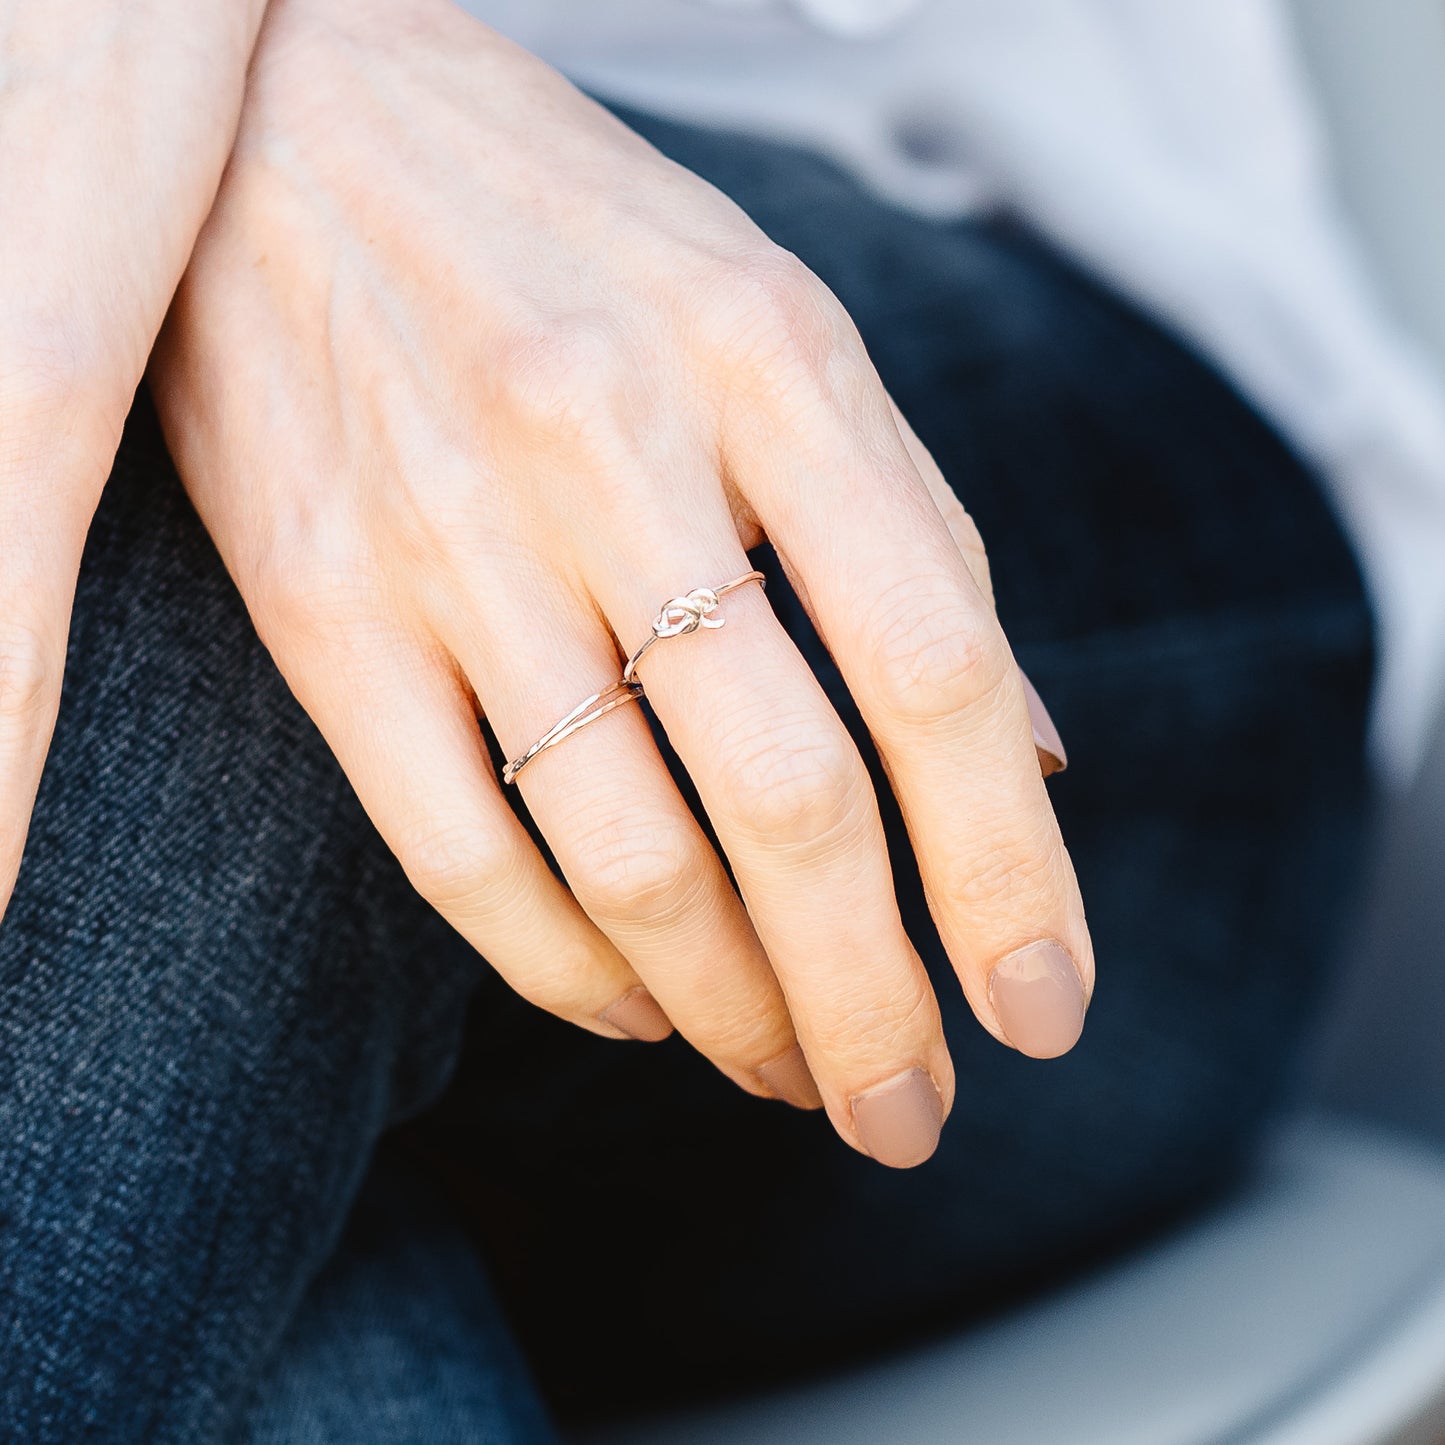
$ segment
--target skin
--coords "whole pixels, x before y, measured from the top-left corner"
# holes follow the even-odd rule
[[[218,186],[239,118],[247,64],[264,9],[263,0],[127,0],[0,0],[0,436],[0,916],[9,902],[59,701],[68,624],[83,543],[146,360]]]
[[[556,880],[507,806],[479,735],[482,716],[514,757],[585,695],[610,683],[666,598],[747,572],[746,548],[772,541],[869,722],[899,796],[942,936],[974,1013],[1002,1041],[986,988],[995,961],[1041,938],[1061,941],[1092,990],[1093,957],[1075,878],[1041,779],[1019,675],[994,614],[978,533],[881,386],[848,316],[823,285],[716,191],[663,157],[547,67],[441,0],[274,0],[258,41],[233,156],[152,360],[150,378],[180,471],[272,654],[417,887],[527,999],[595,1033],[621,1035],[602,1018],[618,1000],[644,987],[689,1040],[743,1088],[767,1096],[766,1067],[800,1043],[834,1128],[861,1149],[851,1100],[913,1069],[924,1070],[950,1108],[955,1082],[930,982],[900,923],[875,797],[854,745],[756,586],[724,598],[725,627],[658,644],[639,671],[653,705],[691,775],[738,880],[738,893],[672,783],[636,708],[620,709],[534,761],[518,783],[567,880]],[[25,701],[7,708],[3,816],[29,807],[59,675],[13,672]],[[25,574],[67,593],[89,509],[80,506],[65,559],[36,555]],[[92,509],[125,407],[118,398],[87,453]],[[28,476],[40,476],[58,417],[31,418]],[[55,604],[29,627],[56,655],[65,613]],[[150,335],[139,327],[127,358],[138,367]],[[62,221],[84,231],[91,203]]]

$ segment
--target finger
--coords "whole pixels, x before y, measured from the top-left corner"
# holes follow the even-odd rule
[[[996,615],[996,607],[987,552],[975,522],[944,477],[932,455],[922,443],[890,396],[889,406],[899,436],[973,578]],[[1030,678],[1020,670],[1038,763],[1044,778],[1067,769],[1067,753],[1057,728]],[[779,556],[781,564],[816,628],[819,624],[803,579],[793,571],[785,557]]]
[[[0,918],[4,915],[16,881],[29,824],[58,711],[71,605],[79,564],[83,523],[72,532],[47,518],[43,529],[16,516],[0,487],[0,536],[5,540],[0,556]]]
[[[986,1028],[1025,1053],[1047,1058],[1066,1051],[1078,1037],[1094,975],[1092,950],[1073,870],[1042,784],[1024,684],[990,606],[899,435],[889,404],[860,347],[840,335],[827,375],[813,375],[810,401],[799,400],[809,381],[795,373],[787,390],[788,446],[775,444],[781,429],[754,427],[743,440],[735,464],[740,485],[769,536],[803,583],[814,616],[880,748],[905,814],[933,912],[970,1004]]]
[[[321,729],[369,815],[420,893],[469,941],[519,994],[546,1010],[601,1035],[656,1040],[672,1028],[627,962],[593,925],[550,869],[500,795],[469,698],[448,661],[385,621],[369,626],[294,628],[286,646],[272,648],[299,700]],[[322,616],[302,605],[292,615]]]
[[[29,823],[58,712],[70,616],[84,542],[94,504],[117,446],[119,425],[114,408],[98,406],[64,378],[52,382],[40,352],[0,359],[0,918],[5,912],[17,877]]]
[[[659,753],[638,705],[612,711],[529,762],[516,779],[532,817],[547,840],[578,902],[629,962],[684,1037],[744,1088],[812,1109],[821,1103],[797,1044],[785,999],[765,952],[719,858],[680,795]],[[584,698],[616,680],[620,666],[615,645],[586,601],[491,585],[448,626],[447,641],[462,663],[498,736],[514,758]],[[486,617],[485,632],[474,621]]]
[[[996,614],[996,607],[987,553],[978,528],[947,481],[931,454],[918,438],[890,396],[889,407],[900,437],[923,482],[939,511],[975,582]],[[1042,774],[1046,778],[1067,768],[1067,754],[1057,728],[1032,682],[1020,671],[1037,757]]]
[[[883,830],[864,763],[805,662],[779,625],[758,585],[728,593],[718,612],[727,625],[658,642],[639,667],[648,695],[691,776],[731,863],[752,919],[782,985],[799,1039],[835,1127],[843,1138],[886,1164],[907,1167],[930,1156],[953,1095],[953,1074],[931,985],[899,919]],[[630,535],[635,549],[619,570],[598,577],[596,587],[619,634],[640,641],[667,594],[715,585],[749,570],[719,492],[713,502],[702,485],[688,507],[688,532],[650,537],[644,525]]]
[[[991,608],[996,608],[987,551],[978,528],[939,468],[932,455],[920,440],[890,395],[888,404],[898,435],[975,581]]]

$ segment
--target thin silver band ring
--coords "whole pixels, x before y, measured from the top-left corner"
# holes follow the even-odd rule
[[[628,659],[619,681],[585,699],[561,719],[525,752],[506,764],[501,775],[504,786],[514,783],[519,773],[536,757],[616,708],[641,699],[645,695],[643,686],[636,676],[636,669],[645,654],[658,641],[704,629],[713,630],[724,626],[726,618],[715,615],[721,598],[731,591],[753,582],[765,585],[764,573],[753,570],[715,588],[699,588],[668,600],[653,621],[651,633]]]
[[[619,682],[587,698],[557,723],[525,752],[515,759],[507,763],[502,772],[502,779],[505,786],[514,783],[518,774],[539,754],[569,737],[582,728],[616,708],[640,699],[644,693],[640,683],[626,684]]]

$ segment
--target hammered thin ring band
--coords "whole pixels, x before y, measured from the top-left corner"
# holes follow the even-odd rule
[[[587,698],[568,713],[522,754],[506,764],[501,775],[504,784],[514,784],[519,773],[536,757],[616,708],[642,699],[645,688],[635,675],[638,664],[653,645],[664,639],[681,636],[702,629],[714,630],[723,627],[726,619],[716,614],[721,598],[731,591],[753,582],[765,585],[764,573],[754,570],[714,588],[698,588],[669,600],[653,620],[650,634],[628,659],[618,682]]]

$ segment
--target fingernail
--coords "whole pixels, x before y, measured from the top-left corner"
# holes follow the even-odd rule
[[[771,1092],[799,1109],[817,1109],[823,1102],[800,1045],[795,1044],[788,1052],[757,1068],[756,1073]]]
[[[1016,950],[997,964],[989,978],[988,993],[996,1018],[1009,1043],[1023,1054],[1038,1058],[1054,1058],[1067,1052],[1078,1040],[1084,1023],[1085,1001],[1082,980],[1069,953],[1055,941],[1040,941]]]
[[[1037,691],[1027,676],[1019,669],[1032,728],[1032,732],[1042,774],[1045,778],[1067,768],[1067,755],[1058,731]]]
[[[921,1164],[933,1154],[937,1145],[943,1120],[943,1102],[929,1075],[921,1069],[913,1069],[853,1098],[851,1108],[859,1142],[874,1159],[889,1167],[906,1168]]]
[[[602,1022],[617,1029],[635,1040],[653,1042],[662,1040],[672,1033],[673,1027],[670,1020],[645,987],[638,986],[625,994],[598,1017]]]

